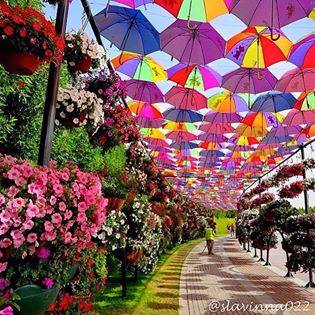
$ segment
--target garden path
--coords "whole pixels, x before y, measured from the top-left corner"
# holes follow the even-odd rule
[[[206,251],[202,252],[205,246],[204,242],[195,246],[186,259],[182,268],[180,284],[180,299],[179,304],[180,306],[179,315],[223,314],[315,314],[315,290],[302,287],[293,282],[294,280],[283,277],[274,272],[272,268],[264,266],[241,249],[237,241],[233,238],[226,237],[215,240],[214,255],[208,256]],[[261,307],[260,304],[273,304],[267,312],[255,311],[254,306]],[[302,302],[298,311],[290,311],[291,302],[295,302],[294,307],[298,306],[298,301]],[[310,303],[307,308],[307,312],[302,310],[307,306],[305,300]],[[247,310],[242,310],[242,303],[247,306]],[[287,302],[287,310],[281,310]],[[236,311],[236,303],[238,303],[240,310]],[[283,304],[283,306],[277,305],[275,304]],[[278,307],[279,311],[274,311]],[[209,310],[211,305],[212,311]],[[252,311],[249,310],[250,306]]]

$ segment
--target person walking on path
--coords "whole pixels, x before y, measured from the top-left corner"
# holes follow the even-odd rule
[[[208,223],[208,224],[205,230],[205,235],[206,243],[208,250],[208,255],[212,255],[213,253],[213,249],[215,234],[214,226],[214,222],[209,220]]]
[[[230,226],[230,236],[233,237],[234,237],[235,233],[235,226],[233,222]]]

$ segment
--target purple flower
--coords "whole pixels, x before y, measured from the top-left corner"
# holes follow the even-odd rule
[[[45,260],[49,258],[50,254],[50,250],[48,248],[44,247],[40,247],[37,251],[37,257],[41,260]]]
[[[0,290],[2,291],[8,286],[9,282],[7,279],[1,277],[0,280]]]
[[[14,315],[13,308],[10,306],[5,307],[4,309],[0,310],[0,315]]]
[[[49,289],[50,289],[54,286],[54,282],[52,278],[46,277],[45,277],[42,282],[42,284],[48,288]]]

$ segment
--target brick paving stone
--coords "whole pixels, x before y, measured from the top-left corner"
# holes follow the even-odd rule
[[[298,286],[289,279],[283,277],[276,273],[270,268],[264,266],[241,249],[237,240],[228,237],[215,240],[214,255],[208,256],[206,251],[202,253],[205,243],[203,242],[199,244],[190,252],[185,261],[181,273],[180,286],[179,315],[242,314],[315,314],[315,290]],[[215,310],[210,310],[209,305],[215,306],[220,302],[220,306]],[[296,304],[294,304],[295,309],[290,310],[291,302]],[[310,303],[305,311],[303,310],[306,305],[305,301]],[[272,304],[266,312],[266,304]],[[301,306],[297,307],[299,302],[301,302]],[[284,309],[287,302],[288,308]],[[265,308],[263,311],[261,307]]]

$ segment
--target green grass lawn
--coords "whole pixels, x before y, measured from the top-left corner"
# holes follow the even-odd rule
[[[157,314],[170,315],[177,315],[179,307],[179,283],[182,265],[186,257],[192,248],[204,239],[198,239],[178,246],[173,249],[162,256],[157,267],[154,272],[148,275],[140,274],[137,282],[133,282],[128,283],[127,299],[121,299],[121,288],[119,284],[108,284],[106,288],[96,296],[95,309],[101,314],[116,314],[153,315]],[[217,236],[223,236],[227,233],[226,228],[227,224],[234,222],[234,219],[222,218],[216,219],[217,225]]]

